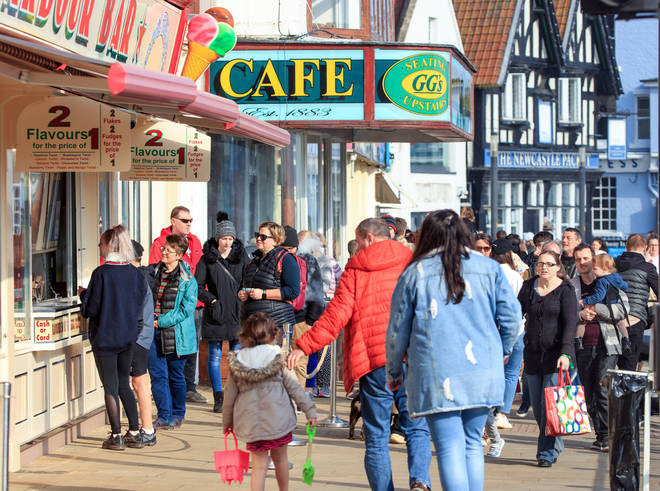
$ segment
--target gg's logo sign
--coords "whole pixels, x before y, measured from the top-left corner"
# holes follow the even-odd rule
[[[447,59],[437,54],[418,54],[403,59],[393,65],[388,69],[383,78],[383,90],[385,94],[392,103],[403,109],[417,114],[430,116],[442,114],[448,107],[448,83],[449,71]]]

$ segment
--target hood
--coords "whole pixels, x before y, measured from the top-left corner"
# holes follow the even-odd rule
[[[621,254],[615,261],[618,272],[628,271],[626,270],[632,269],[646,262],[644,256],[638,253],[634,252],[630,252],[626,251]]]
[[[238,353],[229,352],[228,363],[232,376],[239,387],[261,382],[281,372],[284,367],[284,361],[281,355],[281,348],[276,345],[259,345],[254,347],[241,349]]]
[[[230,253],[227,259],[229,262],[236,263],[240,263],[242,258],[246,256],[246,252],[243,244],[240,239],[235,239],[232,246]]]
[[[172,227],[171,225],[167,227],[161,229],[160,237],[166,237],[172,234]]]
[[[405,246],[394,240],[384,240],[375,243],[357,253],[346,265],[346,269],[350,268],[365,271],[376,271],[388,269],[399,266],[403,270],[408,264],[412,257],[412,252]]]
[[[214,263],[219,260],[221,256],[218,247],[218,241],[214,238],[210,238],[205,243],[203,247],[204,260],[209,264]],[[232,263],[240,263],[242,258],[246,253],[243,244],[239,239],[235,239],[230,252],[226,260]]]

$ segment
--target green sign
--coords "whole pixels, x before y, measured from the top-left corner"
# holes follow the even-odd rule
[[[394,104],[404,110],[421,115],[439,115],[447,110],[449,103],[448,85],[449,75],[448,63],[443,57],[431,53],[427,54],[418,54],[402,59],[390,67],[385,74],[383,80],[383,90],[388,99]]]

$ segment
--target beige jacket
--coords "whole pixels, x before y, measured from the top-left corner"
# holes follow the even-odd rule
[[[237,437],[246,442],[277,439],[292,431],[297,425],[296,415],[291,399],[300,407],[309,419],[317,417],[316,408],[292,372],[286,369],[280,351],[280,347],[275,345],[259,345],[251,348],[245,348],[236,353],[230,353],[228,358],[229,370],[223,402],[223,428],[232,427]]]

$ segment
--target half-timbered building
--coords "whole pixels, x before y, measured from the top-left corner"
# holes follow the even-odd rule
[[[621,85],[614,57],[613,20],[607,17],[582,15],[578,0],[504,0],[485,2],[453,0],[466,54],[478,69],[475,81],[475,137],[472,157],[468,162],[468,179],[471,201],[478,215],[480,229],[491,230],[490,182],[491,142],[497,142],[498,190],[498,208],[496,228],[519,234],[539,231],[545,222],[552,222],[556,233],[567,227],[578,227],[580,220],[579,208],[580,166],[585,168],[586,196],[590,196],[600,177],[596,140],[604,137],[606,114],[615,110],[617,96],[621,93]]]

